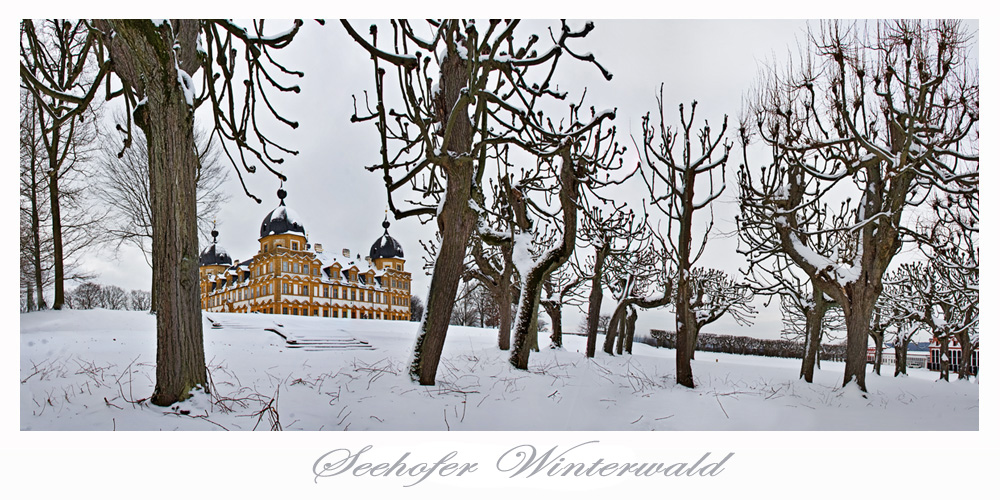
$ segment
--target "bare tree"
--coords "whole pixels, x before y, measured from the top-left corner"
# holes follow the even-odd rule
[[[723,193],[725,186],[725,168],[732,145],[724,138],[729,117],[724,117],[721,130],[715,135],[706,120],[704,127],[694,128],[693,123],[697,103],[693,102],[688,115],[683,105],[679,106],[680,124],[678,128],[668,127],[665,123],[662,85],[657,99],[658,122],[652,121],[649,113],[643,118],[642,161],[641,173],[650,194],[650,201],[666,218],[665,240],[667,253],[676,270],[674,288],[677,336],[676,379],[678,384],[688,387],[695,387],[690,361],[697,332],[697,319],[692,304],[695,299],[691,271],[706,247],[714,222],[710,204]],[[699,242],[694,229],[695,213],[707,208],[709,216]],[[702,194],[696,199],[696,191]]]
[[[619,257],[630,254],[645,245],[651,236],[647,226],[645,216],[636,217],[635,212],[624,205],[599,199],[583,210],[582,239],[590,246],[594,248],[594,257],[587,259],[586,271],[590,278],[590,293],[588,298],[587,321],[585,332],[587,336],[586,357],[594,357],[596,350],[598,326],[605,287],[619,276],[615,272],[608,272],[610,258],[612,266],[622,261]],[[599,196],[591,190],[592,197]],[[610,352],[606,344],[605,351]],[[623,270],[621,267],[613,270]],[[604,331],[609,331],[606,325]],[[634,171],[624,178],[631,176]]]
[[[772,151],[772,162],[759,179],[741,174],[740,183],[755,183],[744,191],[756,193],[752,198],[743,197],[778,234],[782,250],[822,292],[841,305],[847,325],[847,353],[843,385],[854,382],[864,391],[868,333],[873,311],[883,287],[883,276],[904,241],[904,211],[923,202],[932,191],[962,193],[978,190],[978,70],[968,66],[969,36],[958,21],[879,21],[873,26],[835,22],[822,23],[818,34],[811,34],[804,61],[782,73],[776,67],[758,87],[748,124]],[[847,205],[852,215],[837,227],[822,229],[843,234],[837,252],[823,253],[808,241],[815,228],[800,224],[806,206],[822,209],[839,201]]]
[[[101,299],[102,285],[90,281],[86,281],[77,286],[73,291],[73,309],[92,309],[101,307]]]
[[[128,309],[129,303],[129,296],[122,288],[115,285],[102,285],[99,299],[100,307],[111,310],[124,310]]]
[[[688,352],[693,360],[698,335],[704,327],[728,315],[740,325],[748,327],[757,313],[751,304],[754,295],[750,287],[716,269],[694,268],[689,271],[690,296],[687,303],[692,313]],[[675,312],[680,308],[681,300],[678,294],[675,298],[673,305]],[[680,335],[677,343],[681,342]]]
[[[540,303],[550,318],[552,328],[550,348],[557,349],[562,347],[563,323],[562,318],[564,307],[569,306],[578,306],[582,305],[581,289],[580,285],[588,278],[580,274],[578,266],[574,265],[565,265],[550,274],[543,285],[544,297]]]
[[[92,108],[81,110],[64,103],[68,100],[90,100],[93,96],[97,81],[105,75],[101,69],[93,70],[92,35],[86,22],[51,19],[39,23],[26,19],[21,21],[20,62],[22,87],[26,88],[33,99],[31,126],[36,128],[44,154],[40,157],[46,161],[45,182],[48,191],[49,219],[51,226],[53,309],[62,309],[64,301],[64,282],[72,277],[66,270],[75,250],[94,242],[95,237],[87,234],[85,226],[94,221],[89,217],[79,217],[85,210],[79,205],[79,189],[73,181],[87,160],[96,134],[96,114]],[[76,216],[64,214],[76,210]],[[36,270],[41,268],[36,259]],[[44,87],[48,92],[39,92]]]
[[[132,290],[129,294],[129,309],[136,311],[149,311],[151,307],[151,296],[150,292],[143,290]]]
[[[612,354],[617,340],[619,354],[623,351],[632,352],[632,339],[629,335],[628,325],[633,322],[631,313],[635,308],[648,309],[655,309],[671,304],[674,298],[674,265],[669,256],[666,239],[655,231],[651,231],[644,225],[646,232],[652,237],[638,237],[634,240],[639,245],[629,247],[628,251],[611,255],[605,276],[607,284],[617,303],[613,313],[604,326],[605,335],[604,352]]]
[[[949,265],[947,260],[903,264],[891,277],[891,285],[900,289],[893,304],[900,310],[895,314],[899,320],[920,321],[941,345],[941,378],[948,381],[950,369],[947,350],[954,339],[962,346],[962,358],[957,370],[960,380],[971,376],[971,356],[979,341],[978,336],[979,304],[978,295],[979,281],[978,272]]]
[[[514,37],[519,21],[491,20],[486,27],[471,21],[447,20],[429,22],[429,37],[421,38],[407,20],[392,21],[393,45],[392,51],[379,48],[377,27],[370,28],[371,42],[364,38],[346,21],[342,23],[350,36],[373,58],[375,73],[375,108],[353,116],[352,121],[375,121],[381,141],[381,161],[369,169],[383,172],[390,209],[396,218],[415,216],[436,220],[441,237],[428,297],[426,314],[419,333],[410,370],[411,376],[423,385],[433,385],[471,235],[477,227],[481,209],[488,207],[482,187],[489,153],[502,144],[535,158],[551,158],[562,155],[549,146],[564,143],[568,149],[593,125],[573,123],[568,130],[554,130],[542,114],[542,100],[565,98],[552,84],[554,69],[564,55],[593,63],[593,56],[575,54],[566,43],[586,36],[594,27],[589,22],[583,30],[572,30],[565,22],[553,36],[550,48],[539,50],[534,46],[541,38],[534,34],[522,43]],[[418,194],[407,208],[399,208],[398,197],[407,186]],[[595,124],[615,114],[610,111],[595,117]],[[535,324],[536,313],[525,319],[524,328]],[[398,82],[400,88],[387,92],[386,83]],[[396,79],[385,80],[386,67],[395,73]],[[534,295],[534,290],[522,290],[522,295]],[[541,278],[551,270],[545,265]]]
[[[123,151],[117,138],[106,135],[102,143],[102,157],[98,167],[99,175],[95,181],[97,198],[110,210],[105,220],[104,230],[118,248],[125,243],[134,245],[142,251],[148,264],[151,264],[152,221],[149,191],[149,155],[144,134],[139,130],[134,130],[135,145]],[[197,219],[200,236],[207,237],[213,227],[216,214],[230,197],[221,189],[228,176],[226,166],[219,161],[219,150],[216,141],[210,140],[206,133],[196,130],[195,139],[198,145],[197,196]],[[115,121],[123,124],[126,120],[120,115]]]
[[[48,224],[49,216],[45,200],[46,189],[45,176],[46,164],[45,151],[41,142],[41,132],[39,128],[37,106],[32,97],[22,90],[21,95],[20,124],[20,162],[21,278],[22,288],[26,293],[26,311],[41,310],[47,307],[44,294],[44,288],[51,284],[51,239],[46,231]]]
[[[422,320],[424,312],[424,308],[422,300],[416,295],[411,295],[410,302],[410,320],[415,322]]]
[[[832,332],[844,330],[843,316],[836,304],[815,288],[805,287],[808,294],[789,293],[780,295],[780,304],[782,315],[782,328],[781,335],[783,339],[803,343],[802,362],[800,369],[800,378],[809,383],[813,383],[814,369],[820,367],[820,352],[824,338],[828,343],[837,340]]]
[[[214,121],[213,134],[219,137],[226,157],[250,173],[259,163],[282,179],[286,178],[272,166],[282,163],[281,154],[295,154],[267,139],[258,123],[257,102],[263,100],[271,116],[286,125],[297,126],[273,110],[266,91],[293,92],[299,88],[283,85],[274,79],[274,71],[300,77],[272,60],[272,51],[287,46],[303,23],[296,20],[292,28],[272,37],[264,34],[264,22],[255,22],[252,31],[224,20],[144,20],[55,21],[56,37],[69,35],[77,63],[56,74],[46,70],[56,48],[44,41],[48,35],[29,21],[22,22],[21,80],[40,103],[52,98],[59,104],[43,108],[54,124],[70,126],[88,111],[99,88],[104,86],[107,98],[122,97],[125,103],[124,150],[131,146],[133,123],[144,132],[149,156],[149,186],[151,207],[154,307],[157,313],[157,341],[156,384],[151,401],[157,405],[168,405],[188,397],[193,389],[207,390],[197,269],[198,255],[196,182],[198,165],[194,135],[194,111],[203,103],[210,102]],[[52,74],[73,76],[70,89]],[[200,94],[195,88],[198,70],[202,70]],[[239,159],[238,163],[226,143],[235,145]],[[80,75],[93,75],[83,86]],[[117,83],[109,77],[114,72]]]

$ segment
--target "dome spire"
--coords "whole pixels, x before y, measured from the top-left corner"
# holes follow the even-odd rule
[[[219,233],[216,228],[216,220],[213,220],[213,228],[210,234],[213,238],[213,244],[216,244]]]
[[[286,198],[287,194],[287,193],[283,188],[283,182],[282,182],[277,193],[277,195],[280,201],[280,205],[285,205],[284,199]]]

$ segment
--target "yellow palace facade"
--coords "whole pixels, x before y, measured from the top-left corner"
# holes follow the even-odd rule
[[[258,253],[247,261],[233,260],[217,241],[218,231],[212,231],[213,242],[200,253],[200,282],[202,310],[217,312],[260,313],[360,319],[409,320],[411,275],[406,269],[402,246],[388,234],[389,221],[382,222],[385,232],[372,246],[367,256],[353,258],[346,248],[340,254],[324,252],[321,244],[309,245],[305,230],[294,211],[285,205],[286,191],[278,190],[280,204],[266,216],[261,225]]]

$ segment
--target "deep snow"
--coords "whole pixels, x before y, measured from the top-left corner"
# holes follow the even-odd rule
[[[888,366],[882,376],[867,375],[868,395],[839,387],[844,365],[826,361],[811,385],[797,379],[798,360],[697,352],[693,366],[697,387],[689,390],[674,384],[674,351],[637,344],[633,355],[583,358],[584,338],[566,336],[564,349],[533,351],[528,372],[516,370],[507,363],[507,353],[495,348],[496,330],[450,327],[435,388],[413,384],[406,373],[417,323],[245,314],[205,313],[204,334],[212,388],[211,395],[200,395],[171,408],[152,407],[147,400],[153,389],[155,350],[155,317],[139,312],[92,310],[29,313],[20,316],[20,429],[27,430],[484,430],[978,430],[979,426],[979,384],[975,381],[936,382],[937,374],[917,369],[909,377],[894,378]],[[303,347],[292,347],[277,333],[265,329],[274,329]]]

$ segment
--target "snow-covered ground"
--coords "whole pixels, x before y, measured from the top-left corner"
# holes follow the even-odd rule
[[[979,430],[979,385],[977,381],[936,382],[937,374],[918,369],[906,377],[868,374],[868,395],[839,387],[844,365],[826,361],[812,385],[798,380],[798,360],[697,352],[693,366],[697,387],[691,390],[674,384],[674,351],[637,344],[633,355],[584,358],[584,338],[569,335],[562,350],[545,349],[532,354],[528,372],[516,370],[507,363],[507,353],[496,349],[496,330],[450,327],[436,386],[424,388],[410,381],[407,371],[417,323],[261,315],[206,313],[204,327],[206,354],[211,377],[211,396],[200,395],[172,408],[155,407],[146,401],[153,388],[155,349],[155,318],[145,313],[96,310],[29,313],[20,315],[20,429],[27,430],[471,430]]]

